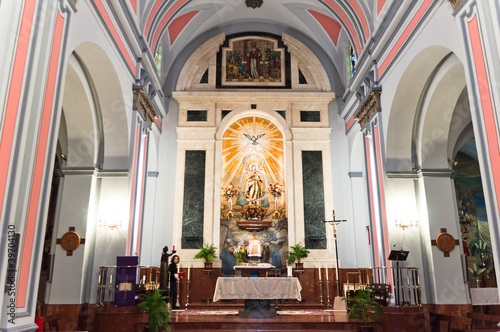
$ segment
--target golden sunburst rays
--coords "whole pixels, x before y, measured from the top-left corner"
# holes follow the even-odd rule
[[[283,136],[279,129],[270,121],[264,118],[254,116],[250,116],[238,120],[231,124],[225,132],[223,136],[222,149],[222,185],[227,185],[240,176],[250,166],[244,164],[245,159],[252,155],[259,156],[258,160],[264,160],[263,166],[260,161],[258,168],[262,169],[266,174],[269,181],[284,183],[284,145]]]

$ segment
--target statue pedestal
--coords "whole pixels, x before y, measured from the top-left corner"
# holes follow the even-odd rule
[[[239,227],[248,231],[255,231],[257,232],[266,229],[272,225],[272,220],[238,220],[237,223],[238,227]]]

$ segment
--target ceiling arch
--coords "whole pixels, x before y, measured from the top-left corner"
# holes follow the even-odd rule
[[[376,9],[369,6],[362,0],[305,0],[301,1],[285,0],[265,0],[261,8],[253,9],[246,7],[244,0],[217,0],[213,1],[205,0],[147,0],[141,18],[143,32],[153,54],[161,40],[164,48],[169,48],[172,53],[178,53],[187,45],[189,41],[209,31],[228,24],[241,25],[241,32],[247,31],[244,27],[247,22],[270,22],[284,27],[282,32],[292,29],[298,30],[317,43],[329,54],[332,47],[338,47],[330,36],[343,32],[355,49],[356,55],[361,53],[374,28],[372,17],[377,15]],[[181,38],[176,38],[184,33],[189,37],[180,42]],[[332,22],[338,22],[339,27],[332,28]],[[325,18],[332,20],[327,25]],[[311,10],[318,14],[313,15]]]

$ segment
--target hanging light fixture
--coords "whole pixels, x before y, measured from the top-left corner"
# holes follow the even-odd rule
[[[245,0],[245,3],[247,7],[255,9],[256,8],[260,8],[263,3],[263,0]]]

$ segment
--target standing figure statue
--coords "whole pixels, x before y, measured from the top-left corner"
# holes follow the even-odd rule
[[[168,287],[169,261],[169,257],[175,254],[177,250],[173,250],[169,255],[168,250],[169,250],[168,246],[164,246],[162,254],[161,256],[160,275],[160,289],[167,289]]]
[[[260,50],[256,47],[256,43],[252,42],[251,46],[252,47],[247,50],[246,54],[247,66],[247,72],[248,76],[254,78],[254,79],[259,78],[260,74],[260,63],[262,55]]]
[[[265,190],[265,184],[260,173],[257,170],[255,165],[252,165],[250,170],[246,176],[246,180],[245,197],[250,204],[257,204],[260,199],[264,196]]]

